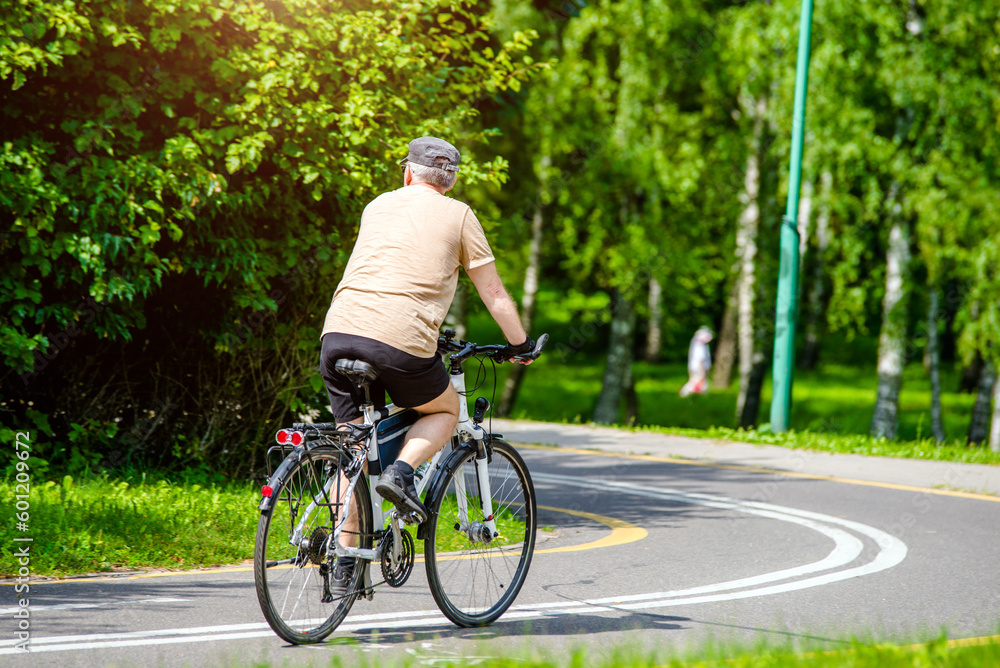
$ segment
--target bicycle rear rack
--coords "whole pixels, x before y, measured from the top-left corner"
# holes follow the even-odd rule
[[[302,433],[303,439],[297,446],[289,442],[276,444],[269,447],[266,453],[265,462],[268,485],[272,482],[275,474],[287,457],[298,452],[300,457],[308,457],[311,452],[318,448],[326,448],[340,451],[342,459],[338,468],[344,469],[348,461],[357,465],[363,465],[364,456],[360,450],[364,449],[365,441],[371,429],[369,425],[337,425],[333,423],[316,424],[294,423],[291,429]],[[290,501],[287,489],[282,486],[278,497],[270,501]],[[317,502],[321,506],[338,506],[341,504]],[[356,471],[345,471],[345,475],[351,476]]]

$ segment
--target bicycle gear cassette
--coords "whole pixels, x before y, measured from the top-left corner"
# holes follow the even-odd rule
[[[415,557],[415,549],[413,539],[407,531],[400,531],[402,545],[399,551],[396,567],[393,568],[391,556],[394,545],[393,531],[387,531],[381,541],[381,569],[384,581],[392,587],[401,587],[409,578],[413,569]]]
[[[317,565],[324,563],[325,559],[324,551],[325,545],[329,536],[329,532],[323,525],[315,528],[310,537],[307,550],[309,560],[313,563]]]

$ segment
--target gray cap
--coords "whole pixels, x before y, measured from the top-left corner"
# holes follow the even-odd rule
[[[399,164],[405,164],[409,162],[429,167],[439,168],[448,171],[455,172],[459,171],[460,153],[453,145],[446,141],[435,137],[426,136],[412,140],[409,144],[409,155]]]

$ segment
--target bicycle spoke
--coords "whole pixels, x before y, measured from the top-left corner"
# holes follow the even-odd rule
[[[329,585],[324,581],[331,569],[336,557],[326,555],[325,548],[338,523],[343,500],[332,496],[338,493],[340,451],[332,448],[317,448],[302,454],[297,463],[288,470],[275,494],[273,505],[261,514],[255,548],[255,582],[261,608],[267,621],[279,636],[292,643],[318,642],[328,635],[344,618],[358,595],[364,570],[362,565],[357,566],[346,596],[337,597],[326,603],[322,598],[329,598]],[[370,548],[372,533],[367,487],[363,478],[354,489],[352,506],[358,509],[358,525],[356,533],[360,547]]]
[[[444,613],[457,624],[468,626],[489,623],[509,607],[523,583],[529,564],[535,536],[535,524],[533,491],[523,462],[510,445],[497,440],[492,458],[486,468],[490,484],[491,504],[497,535],[490,537],[483,534],[486,526],[474,453],[468,453],[451,475],[444,494],[435,499],[434,525],[430,540],[425,545],[427,572],[433,595]],[[462,526],[458,519],[463,502],[468,515],[467,522]]]

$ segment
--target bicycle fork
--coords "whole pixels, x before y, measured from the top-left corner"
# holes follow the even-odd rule
[[[458,392],[460,397],[457,433],[475,442],[477,447],[477,454],[475,460],[476,480],[484,522],[470,522],[467,504],[467,493],[464,475],[455,475],[460,529],[474,542],[488,544],[498,535],[494,515],[492,500],[492,493],[487,465],[488,459],[485,442],[486,434],[482,427],[470,419],[467,402],[465,398],[465,375],[461,368],[452,367],[450,377],[451,383]]]

